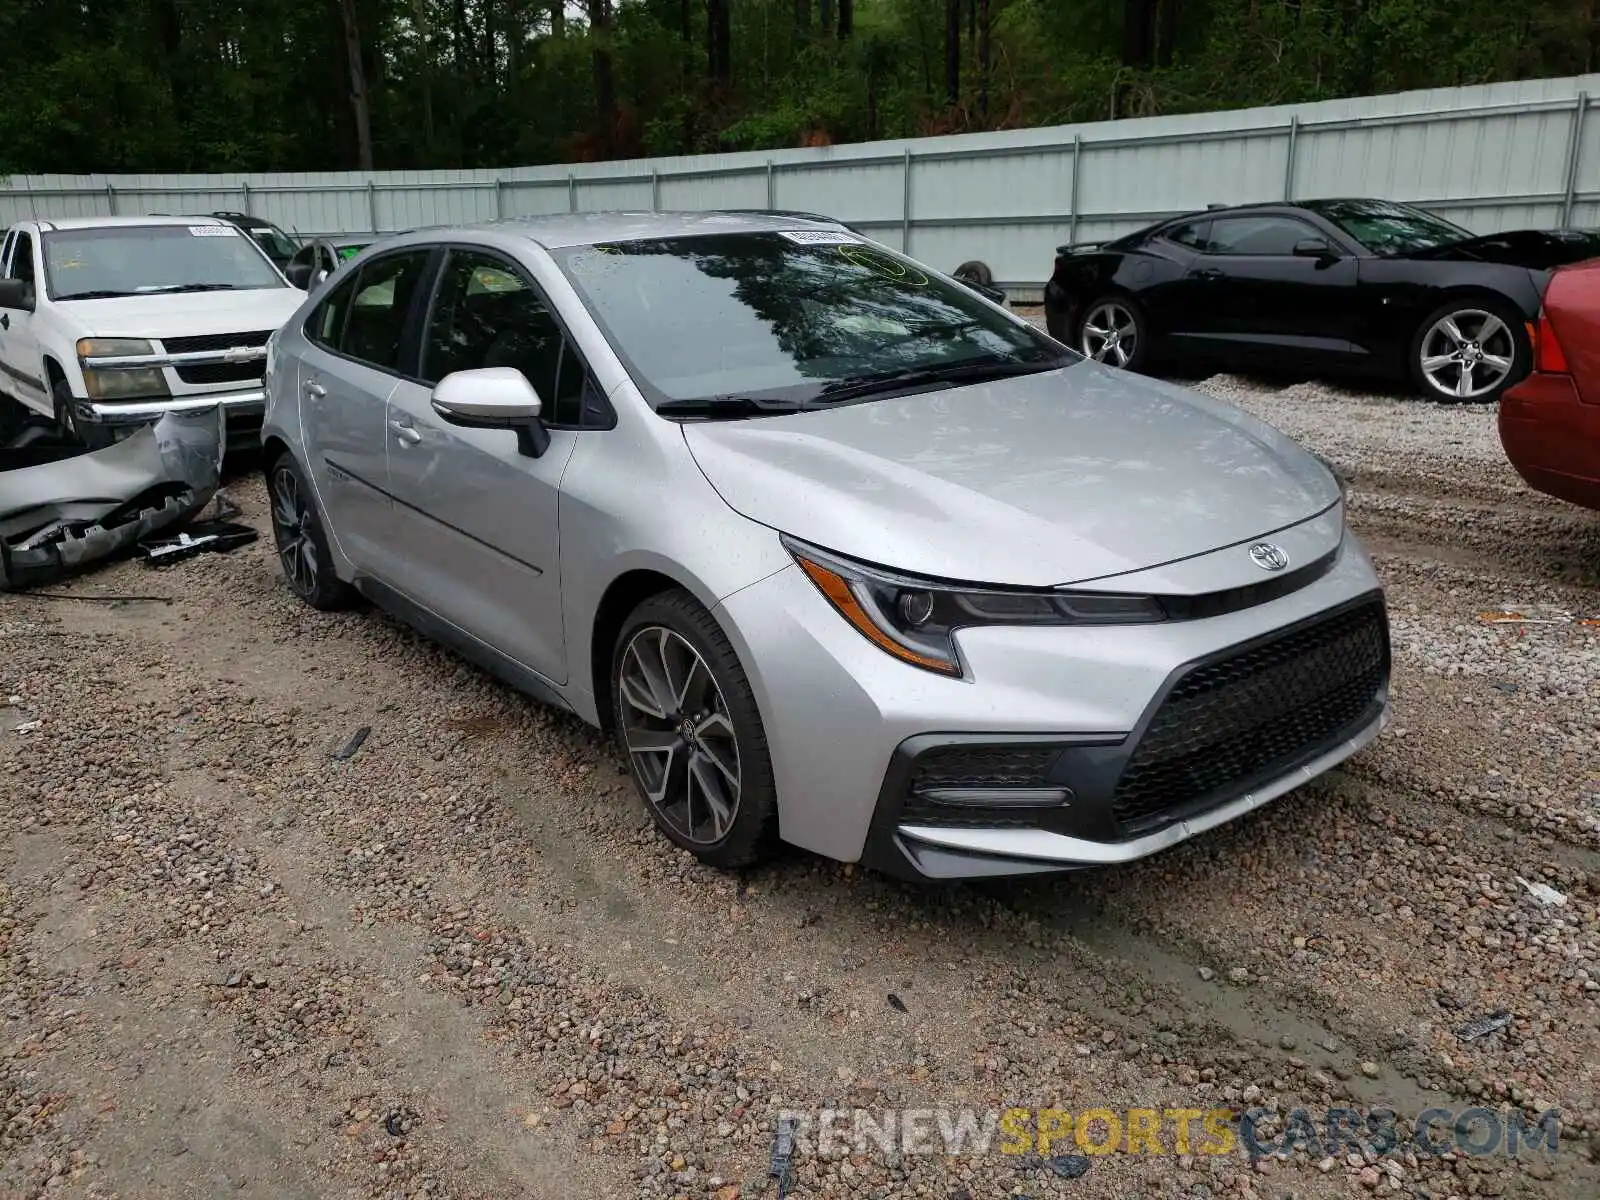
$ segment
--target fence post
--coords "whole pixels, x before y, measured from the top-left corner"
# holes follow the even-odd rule
[[[776,209],[776,166],[773,160],[769,159],[766,162],[766,208],[770,212]]]
[[[1082,158],[1081,135],[1074,134],[1072,144],[1072,173],[1069,194],[1069,245],[1076,242],[1079,217],[1079,186]]]
[[[912,212],[912,156],[910,146],[905,146],[903,153],[902,226],[902,240],[901,253],[909,256]]]
[[[242,196],[242,200],[243,206],[242,211],[249,215],[251,212],[251,191],[247,180],[241,180],[240,188]]]
[[[1560,222],[1562,228],[1570,227],[1578,183],[1584,126],[1589,103],[1589,94],[1582,90],[1577,97],[1567,155],[1565,183]]]
[[[113,184],[108,181],[105,186],[108,201],[109,215],[115,216],[118,215],[118,208],[116,194],[116,190]]]
[[[494,211],[496,220],[502,220],[504,215],[502,185],[503,181],[498,174],[494,180]]]
[[[1293,199],[1296,161],[1297,136],[1299,123],[1297,113],[1290,116],[1288,131],[1283,199],[1287,202]]]
[[[371,232],[376,236],[379,230],[375,182],[369,178],[366,185]]]
[[[660,182],[659,171],[655,168],[651,169],[651,206],[652,212],[658,212],[660,208]]]
[[[574,172],[568,171],[567,184],[569,213],[577,213],[577,184]]]

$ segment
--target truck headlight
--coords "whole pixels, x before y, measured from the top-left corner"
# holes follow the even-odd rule
[[[88,398],[99,400],[127,400],[170,395],[163,370],[157,367],[110,365],[95,365],[95,360],[149,357],[156,352],[149,340],[120,338],[84,338],[76,343]]]

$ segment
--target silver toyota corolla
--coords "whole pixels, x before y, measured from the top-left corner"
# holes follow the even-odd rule
[[[1088,362],[974,291],[838,225],[781,215],[596,213],[422,231],[379,243],[320,287],[269,345],[266,466],[281,564],[296,594],[321,609],[364,595],[521,689],[616,733],[648,809],[665,836],[719,867],[751,864],[779,840],[922,879],[1023,874],[1134,860],[1254,809],[1357,752],[1387,721],[1390,659],[1385,600],[1368,558],[1346,527],[1341,485],[1324,464],[1263,423],[1206,396]]]

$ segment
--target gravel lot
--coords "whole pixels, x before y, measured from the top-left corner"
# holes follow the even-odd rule
[[[1200,385],[1269,419],[1335,463],[1351,480],[1353,517],[1389,584],[1397,660],[1395,724],[1345,768],[1240,822],[1146,862],[1047,884],[921,890],[799,854],[738,879],[703,869],[650,833],[615,755],[575,721],[538,707],[373,612],[320,616],[289,597],[265,538],[246,550],[153,571],[124,563],[61,588],[78,599],[10,597],[0,604],[0,784],[9,820],[0,855],[0,1197],[718,1197],[762,1194],[775,1116],[781,1108],[954,1106],[1247,1108],[1561,1106],[1565,1137],[1556,1157],[1426,1157],[1106,1155],[1072,1180],[1027,1157],[799,1157],[793,1196],[882,1197],[1538,1196],[1593,1200],[1600,1179],[1600,629],[1566,617],[1600,616],[1600,517],[1533,496],[1504,464],[1488,408],[1439,409],[1405,398],[1214,377]],[[265,491],[252,473],[228,489],[265,536]],[[1459,1027],[1502,1008],[1512,1016],[1504,1030],[1464,1042]],[[329,755],[363,725],[372,735],[347,762]],[[1511,610],[1548,622],[1490,623],[1481,614]],[[1566,897],[1546,906],[1518,878]]]

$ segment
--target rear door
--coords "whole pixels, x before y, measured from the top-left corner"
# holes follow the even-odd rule
[[[1296,361],[1331,356],[1348,357],[1357,277],[1356,259],[1314,225],[1289,214],[1244,214],[1214,218],[1205,246],[1190,266],[1189,277],[1195,283],[1190,296],[1201,323],[1200,332],[1216,354]],[[1328,242],[1333,253],[1323,257],[1296,256],[1295,245],[1314,237]]]
[[[608,423],[609,410],[549,303],[526,270],[496,250],[456,245],[444,262],[422,338],[417,380],[402,381],[389,398],[388,442],[389,482],[399,539],[408,550],[397,583],[407,595],[493,649],[558,684],[566,682],[568,667],[564,640],[557,514],[561,480],[578,438]],[[464,428],[444,422],[431,407],[432,386],[452,372],[491,366],[518,367],[540,395],[552,440],[538,459],[519,454],[517,436],[509,431]]]
[[[304,329],[308,345],[300,361],[300,413],[308,463],[322,510],[344,553],[361,571],[392,579],[400,553],[393,542],[392,507],[386,491],[387,468],[386,403],[400,380],[401,351],[409,325],[416,321],[433,259],[432,247],[411,247],[376,258],[338,286],[314,309]]]

